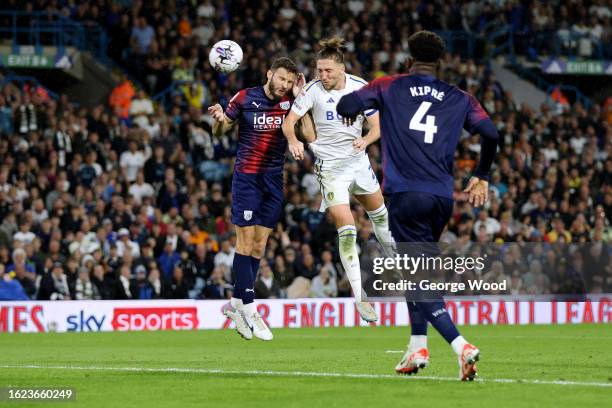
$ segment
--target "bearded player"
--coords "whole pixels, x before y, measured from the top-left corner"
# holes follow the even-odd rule
[[[499,137],[495,126],[474,96],[436,78],[444,50],[444,41],[437,35],[428,31],[421,31],[412,35],[408,41],[411,56],[409,74],[378,78],[366,87],[343,97],[336,110],[349,124],[363,111],[378,109],[381,113],[381,123],[385,195],[389,195],[390,224],[393,235],[399,242],[437,242],[452,214],[453,206],[453,158],[462,130],[481,135],[481,148],[479,164],[465,191],[471,204],[478,207],[487,201],[489,173],[496,152]],[[444,337],[458,357],[461,381],[472,380],[476,377],[476,365],[481,352],[461,336],[446,309],[441,295],[427,302],[407,302],[411,324],[411,336],[407,352],[395,368],[398,373],[412,374],[428,365],[427,330],[428,322]]]
[[[375,235],[388,256],[393,255],[395,243],[389,231],[388,215],[378,181],[365,152],[366,147],[380,138],[379,115],[376,110],[368,110],[349,127],[344,126],[341,119],[336,113],[336,106],[342,96],[361,88],[368,83],[364,80],[345,71],[344,54],[346,50],[342,38],[335,37],[320,41],[321,48],[316,55],[317,79],[307,84],[297,98],[283,125],[283,131],[289,143],[289,149],[294,158],[299,160],[303,158],[304,144],[297,139],[294,128],[297,122],[308,113],[312,117],[317,138],[308,145],[316,157],[315,168],[319,180],[322,197],[321,211],[329,211],[336,225],[339,239],[339,252],[341,261],[348,278],[356,300],[356,308],[364,321],[370,322],[378,320],[376,312],[366,300],[362,287],[360,265],[356,242],[357,232],[350,206],[350,198],[351,194],[362,204],[371,220]],[[366,120],[369,127],[368,133],[362,138],[363,127]]]
[[[295,95],[299,93],[305,81],[292,59],[282,57],[274,61],[267,73],[266,85],[241,90],[231,99],[225,113],[219,103],[207,109],[214,120],[213,132],[217,137],[228,131],[236,122],[239,127],[239,142],[232,183],[232,223],[236,226],[237,244],[233,264],[235,279],[234,292],[229,305],[224,306],[224,314],[233,321],[239,334],[247,340],[254,336],[264,340],[272,340],[273,335],[257,311],[254,301],[254,285],[261,258],[264,254],[268,236],[277,223],[282,209],[283,197],[283,169],[287,144],[281,129],[283,119],[290,109]]]

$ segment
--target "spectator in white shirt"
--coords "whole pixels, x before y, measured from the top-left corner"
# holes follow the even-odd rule
[[[131,253],[132,257],[137,258],[140,256],[140,249],[139,244],[129,239],[129,231],[125,228],[121,228],[118,232],[118,238],[116,243],[117,249],[117,255],[122,258],[124,254],[127,250]]]
[[[285,19],[289,20],[293,20],[297,14],[297,11],[292,7],[291,2],[290,0],[284,0],[281,9],[279,10],[279,14]]]
[[[193,31],[194,36],[199,39],[200,45],[204,45],[204,46],[208,44],[215,33],[215,27],[212,21],[201,15],[198,19],[198,24]]]
[[[221,248],[219,252],[215,255],[214,262],[214,266],[224,265],[226,268],[227,274],[226,272],[225,280],[229,282],[233,281],[231,278],[231,273],[235,252],[235,248],[232,247],[229,240],[226,239],[221,242]]]
[[[331,275],[328,267],[322,267],[318,275],[313,278],[311,287],[310,292],[311,297],[323,298],[326,297],[337,297],[337,289],[336,280]]]
[[[501,227],[499,222],[495,218],[489,217],[488,211],[484,210],[481,210],[478,215],[478,220],[475,222],[473,230],[475,235],[477,235],[482,224],[485,228],[487,233],[491,236],[495,234],[499,231]]]
[[[20,224],[20,230],[14,234],[13,238],[15,241],[19,241],[25,245],[28,245],[32,243],[32,241],[37,237],[34,233],[30,231],[30,225],[25,222]]]
[[[45,207],[44,204],[43,200],[39,198],[34,201],[33,206],[32,216],[32,220],[36,225],[41,223],[45,220],[49,218],[49,216],[48,212]]]
[[[161,132],[161,127],[157,120],[155,119],[154,115],[147,115],[146,125],[144,121],[143,122],[144,126],[141,127],[146,131],[149,136],[149,140],[158,138]]]
[[[137,124],[141,128],[146,128],[149,124],[148,115],[154,114],[154,109],[152,101],[146,96],[145,91],[141,89],[138,92],[136,98],[132,99],[129,111],[131,117],[133,122]]]
[[[129,194],[133,196],[135,203],[139,205],[141,204],[144,197],[150,197],[154,196],[155,192],[153,188],[150,184],[145,182],[144,178],[144,174],[142,170],[138,172],[135,183],[132,184],[129,189]]]
[[[124,176],[127,181],[132,182],[136,180],[138,172],[143,168],[147,158],[145,154],[139,150],[136,141],[129,141],[129,150],[122,153],[120,160],[120,165]]]
[[[197,13],[198,17],[204,17],[209,18],[214,17],[215,13],[215,8],[211,0],[206,0],[201,4],[199,5],[197,9]]]

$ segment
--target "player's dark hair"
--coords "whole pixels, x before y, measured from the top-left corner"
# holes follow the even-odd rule
[[[271,71],[275,71],[280,68],[283,68],[289,72],[297,75],[299,73],[297,65],[289,58],[285,57],[278,57],[272,64],[270,68]]]
[[[445,47],[445,42],[440,36],[430,31],[422,30],[424,31],[419,31],[411,35],[408,39],[408,45],[411,56],[415,61],[427,63],[437,63],[442,58]]]
[[[323,39],[318,43],[322,48],[318,51],[316,59],[318,60],[323,59],[331,59],[339,63],[344,64],[344,54],[347,50],[347,49],[342,38],[336,36],[327,39]]]

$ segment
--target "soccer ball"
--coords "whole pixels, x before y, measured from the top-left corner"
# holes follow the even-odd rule
[[[209,61],[212,67],[216,70],[223,73],[229,73],[235,71],[239,66],[243,58],[243,52],[240,46],[236,42],[229,40],[222,40],[214,44],[209,53]]]

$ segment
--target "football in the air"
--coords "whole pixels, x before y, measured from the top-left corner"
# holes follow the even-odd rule
[[[236,42],[229,40],[221,40],[213,45],[209,54],[209,61],[212,67],[216,70],[223,73],[229,73],[235,71],[239,66],[243,58],[243,52],[241,47]]]

